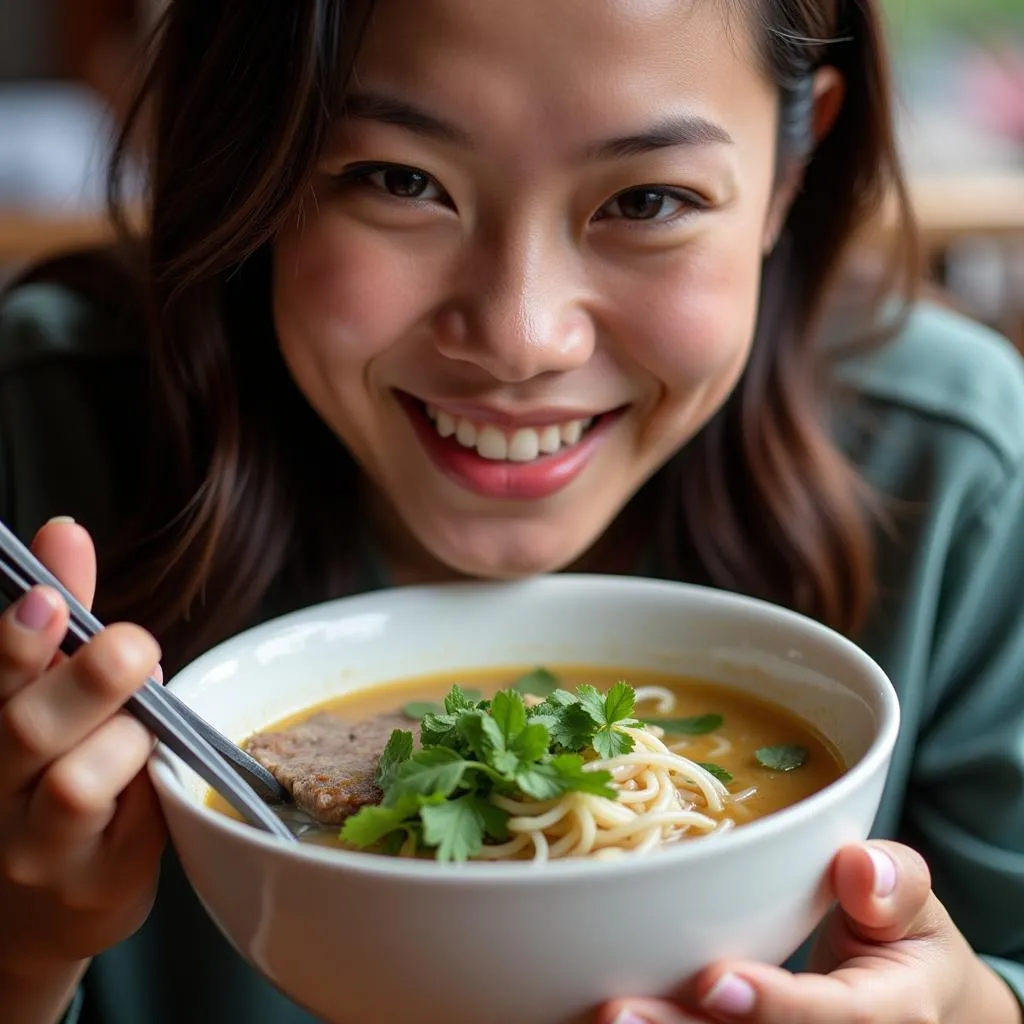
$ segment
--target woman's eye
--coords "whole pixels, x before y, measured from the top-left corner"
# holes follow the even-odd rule
[[[699,208],[703,205],[696,196],[681,191],[649,187],[639,187],[619,193],[607,202],[598,212],[595,219],[616,218],[633,221],[649,221],[664,222],[672,220],[691,210]]]
[[[428,174],[415,168],[395,165],[353,167],[341,175],[343,182],[362,184],[394,197],[404,199],[442,201],[448,199],[444,189]]]

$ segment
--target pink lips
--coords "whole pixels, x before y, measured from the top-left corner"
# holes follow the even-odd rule
[[[600,416],[578,442],[551,455],[545,455],[529,462],[496,461],[483,458],[473,449],[463,447],[453,438],[442,438],[418,401],[399,392],[398,397],[429,457],[446,476],[473,493],[489,499],[531,501],[549,497],[568,486],[583,471],[605,439],[608,429],[624,409]],[[485,410],[453,407],[446,405],[445,410],[474,420],[507,427],[541,426],[570,419],[572,415],[563,410],[538,412],[529,417],[512,419]],[[585,418],[590,414],[583,412],[577,418]]]

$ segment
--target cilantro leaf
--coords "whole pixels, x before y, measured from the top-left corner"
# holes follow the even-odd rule
[[[806,763],[809,757],[809,751],[803,746],[792,744],[785,744],[771,747],[762,747],[755,751],[755,756],[761,765],[770,770],[786,772],[800,768]]]
[[[728,784],[732,782],[734,778],[733,774],[721,766],[714,763],[697,762],[697,764],[723,783]]]
[[[583,684],[578,687],[576,691],[579,703],[590,716],[596,725],[601,726],[606,725],[605,710],[605,700],[601,693],[594,687],[588,684]]]
[[[544,667],[538,667],[521,676],[512,685],[512,689],[521,694],[547,698],[558,687],[558,678]]]
[[[507,841],[510,836],[507,823],[510,816],[508,812],[487,800],[482,800],[478,805],[486,836],[499,842]]]
[[[604,719],[606,723],[611,724],[632,719],[634,708],[634,691],[627,683],[619,681],[609,690],[604,701]]]
[[[400,804],[403,797],[412,794],[425,796],[438,793],[447,798],[459,787],[468,768],[475,767],[456,752],[446,747],[432,747],[418,751],[398,767],[393,783],[384,800],[385,806],[393,803]]]
[[[362,848],[375,845],[391,833],[399,830],[407,834],[414,825],[407,821],[428,806],[442,805],[444,797],[440,792],[426,796],[407,793],[390,806],[364,806],[355,814],[346,819],[340,831],[340,838],[350,845]]]
[[[440,862],[465,861],[479,852],[482,847],[486,826],[496,820],[484,806],[488,802],[483,798],[473,794],[466,794],[453,800],[423,808],[420,813],[423,823],[423,837],[426,844],[436,848],[436,857]]]
[[[606,726],[595,732],[592,742],[593,747],[602,759],[608,759],[630,753],[635,746],[633,737],[611,726]]]
[[[475,710],[483,705],[477,691],[464,691],[454,684],[445,699],[443,709],[428,710],[424,707],[426,713],[422,716],[420,738],[422,746],[440,745],[458,748],[458,726],[460,715],[467,711]]]
[[[511,782],[521,762],[515,752],[503,749],[496,749],[491,756],[491,763],[494,769],[499,772],[503,779]]]
[[[639,724],[632,718],[634,699],[632,688],[624,683],[618,683],[604,696],[592,686],[584,684],[577,688],[580,704],[598,727],[590,743],[601,758],[609,758],[628,753],[634,748],[633,738],[616,728],[616,724],[623,725]]]
[[[413,736],[411,731],[396,730],[392,731],[391,735],[378,761],[375,776],[375,780],[378,786],[386,792],[390,786],[393,775],[402,762],[406,761],[411,757],[413,749]]]
[[[339,834],[342,841],[357,847],[365,847],[374,846],[389,834],[401,829],[407,813],[396,807],[364,806],[355,814],[346,819]]]
[[[674,735],[703,735],[714,731],[722,726],[724,719],[720,714],[706,714],[700,716],[677,718],[644,718],[645,724],[661,727],[667,733]]]
[[[542,722],[531,722],[519,731],[511,742],[511,752],[515,754],[520,761],[525,762],[538,761],[547,754],[551,740],[550,732]]]
[[[557,767],[552,764],[539,763],[522,766],[515,776],[515,782],[523,794],[535,800],[545,800],[554,799],[564,794],[567,790],[562,776]]]
[[[548,695],[542,703],[533,707],[532,709],[528,709],[528,713],[534,712],[539,713],[550,713],[552,710],[579,704],[579,700],[577,696],[567,691],[560,689],[556,689]]]
[[[453,747],[458,737],[457,729],[459,716],[454,714],[440,714],[428,713],[422,720],[420,728],[420,742],[423,747],[438,746]]]
[[[406,825],[399,829],[394,830],[387,834],[381,844],[384,852],[391,856],[398,856],[405,844],[406,839],[411,835],[415,835],[415,830],[410,826]]]
[[[464,712],[459,721],[458,729],[470,751],[479,763],[477,767],[493,771],[497,776],[496,781],[510,781],[519,763],[518,756],[513,752],[506,749],[504,736],[499,725],[492,716],[483,711]]]
[[[499,691],[492,700],[490,711],[490,715],[501,731],[503,739],[503,748],[508,749],[517,735],[523,730],[526,724],[526,711],[522,696],[515,691]]]
[[[449,693],[444,700],[444,711],[449,715],[454,715],[462,711],[475,709],[476,701],[471,699],[470,696],[457,685],[453,685]]]
[[[610,772],[602,770],[585,770],[583,759],[577,754],[561,754],[552,759],[551,766],[557,771],[566,791],[582,792],[617,800],[616,791],[611,787],[612,777]]]
[[[596,728],[594,720],[578,702],[565,706],[554,706],[547,713],[531,717],[531,721],[545,726],[549,732],[553,746],[557,749],[578,752],[589,747]]]
[[[480,710],[462,713],[458,721],[458,732],[468,745],[469,749],[478,760],[487,764],[493,764],[495,751],[503,749],[504,740],[500,727],[490,715]]]

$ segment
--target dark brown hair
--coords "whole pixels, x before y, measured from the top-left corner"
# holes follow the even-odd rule
[[[351,590],[360,531],[357,467],[297,391],[277,351],[270,314],[270,241],[300,202],[341,98],[370,5],[336,0],[252,4],[238,0],[173,0],[158,33],[152,62],[132,123],[146,110],[150,131],[148,229],[138,259],[149,326],[153,415],[148,464],[154,472],[132,541],[104,583],[106,617],[127,615],[154,630],[177,663],[261,615],[276,612],[267,595],[286,591],[293,604],[322,599]],[[909,225],[891,118],[888,67],[877,0],[759,0],[751,5],[762,59],[782,98],[779,160],[807,162],[806,174],[777,247],[765,262],[762,305],[752,356],[738,387],[707,427],[643,490],[660,514],[660,566],[666,574],[766,597],[853,633],[863,618],[874,585],[871,534],[856,476],[832,444],[823,415],[829,374],[816,331],[821,311],[854,231],[891,195]],[[811,144],[811,75],[822,63],[838,67],[846,82],[845,103],[831,132],[816,150]],[[114,171],[115,184],[133,133],[129,124]],[[909,281],[911,253],[897,254]]]

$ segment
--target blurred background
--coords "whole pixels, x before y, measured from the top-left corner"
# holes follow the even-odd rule
[[[926,271],[958,307],[1009,335],[1024,351],[1024,0],[884,0],[891,27],[895,76],[899,92],[897,115],[915,205],[924,231]],[[107,229],[103,215],[104,171],[112,135],[129,102],[142,40],[157,16],[162,0],[0,0],[0,282],[27,262],[51,252],[104,239]],[[865,252],[884,238],[888,226],[885,218],[865,228]]]

